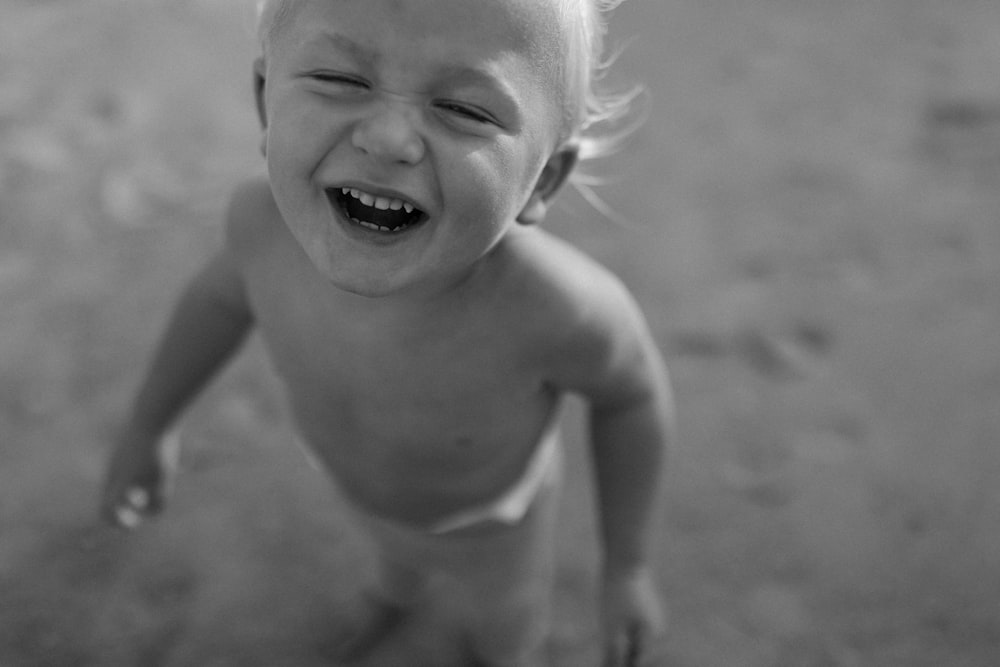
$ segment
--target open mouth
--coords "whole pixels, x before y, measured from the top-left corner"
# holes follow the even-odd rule
[[[426,219],[425,213],[408,202],[395,198],[378,196],[353,188],[344,187],[326,190],[329,200],[342,211],[346,218],[353,223],[370,230],[385,233],[399,233],[413,227]]]

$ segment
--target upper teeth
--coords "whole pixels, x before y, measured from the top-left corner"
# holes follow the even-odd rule
[[[354,188],[345,188],[341,189],[344,195],[349,195],[359,200],[362,204],[382,210],[398,210],[403,209],[408,213],[412,213],[414,209],[412,205],[399,199],[376,196]]]

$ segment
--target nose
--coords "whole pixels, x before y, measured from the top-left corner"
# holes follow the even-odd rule
[[[425,146],[416,126],[415,110],[403,107],[401,103],[385,103],[371,109],[369,113],[356,124],[352,136],[353,145],[362,152],[380,160],[400,164],[416,164],[423,158]]]

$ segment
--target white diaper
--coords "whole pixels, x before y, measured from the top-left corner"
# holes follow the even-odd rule
[[[493,500],[454,513],[436,521],[422,530],[433,535],[442,535],[485,523],[496,522],[512,526],[520,523],[531,507],[540,490],[547,485],[558,481],[561,468],[561,448],[558,428],[551,428],[537,445],[521,476],[513,486]],[[323,466],[301,438],[296,437],[295,441],[305,455],[310,465],[319,470],[323,470]]]
[[[462,510],[435,522],[428,529],[428,533],[440,535],[488,522],[498,522],[510,525],[516,525],[524,518],[541,488],[558,479],[559,469],[560,440],[557,429],[551,429],[537,446],[522,475],[516,483],[496,499],[468,509]]]

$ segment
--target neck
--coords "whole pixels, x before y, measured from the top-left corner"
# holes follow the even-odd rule
[[[456,313],[462,312],[484,298],[486,285],[490,282],[487,276],[491,270],[491,252],[462,274],[445,281],[436,281],[432,284],[414,285],[388,294],[370,295],[352,292],[333,286],[334,296],[340,308],[351,317],[368,325],[401,326],[412,327],[445,322]]]

